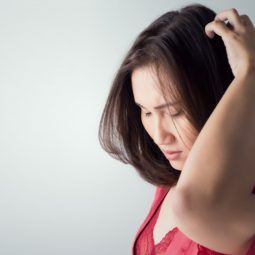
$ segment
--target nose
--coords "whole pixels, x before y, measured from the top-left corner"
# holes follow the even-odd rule
[[[158,145],[168,145],[172,143],[176,140],[176,136],[174,131],[175,129],[175,127],[172,119],[169,120],[169,117],[167,120],[163,118],[160,116],[159,116],[155,118],[155,122],[153,126],[153,138],[154,142]]]

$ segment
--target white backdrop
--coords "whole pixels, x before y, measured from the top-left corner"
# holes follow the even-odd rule
[[[60,0],[45,1],[39,0],[21,1],[10,0],[6,1],[0,0],[0,147],[0,255],[77,255],[88,254],[127,255],[131,253],[131,245],[136,232],[147,214],[152,201],[155,187],[143,181],[133,168],[115,160],[106,154],[100,147],[97,135],[100,116],[114,75],[123,57],[140,31],[156,18],[165,12],[193,2],[187,1],[138,1]],[[246,13],[255,21],[254,3],[248,0],[236,1],[199,1],[217,11],[234,7],[242,14]]]

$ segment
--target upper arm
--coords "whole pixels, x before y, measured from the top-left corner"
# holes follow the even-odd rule
[[[178,228],[188,237],[195,242],[210,249],[221,253],[235,255],[245,255],[255,238],[255,201],[254,196],[251,195],[249,201],[244,201],[240,204],[235,206],[234,208],[229,208],[215,204],[213,205],[209,205],[202,201],[195,201],[189,198],[188,194],[183,192],[182,193],[175,190],[175,192],[172,196],[172,209]]]

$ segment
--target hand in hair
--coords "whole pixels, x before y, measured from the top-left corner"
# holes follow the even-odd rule
[[[247,15],[239,15],[237,10],[233,8],[219,13],[216,15],[214,21],[208,23],[205,27],[205,31],[208,37],[213,38],[215,34],[221,36],[226,48],[229,63],[231,67],[234,77],[253,74],[255,77],[255,29],[253,24],[250,19]],[[229,23],[225,23],[226,20]]]

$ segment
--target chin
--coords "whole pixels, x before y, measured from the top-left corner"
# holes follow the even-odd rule
[[[170,165],[176,170],[178,171],[182,171],[182,166],[179,166],[181,165],[174,162],[171,162],[171,160],[169,160]]]

